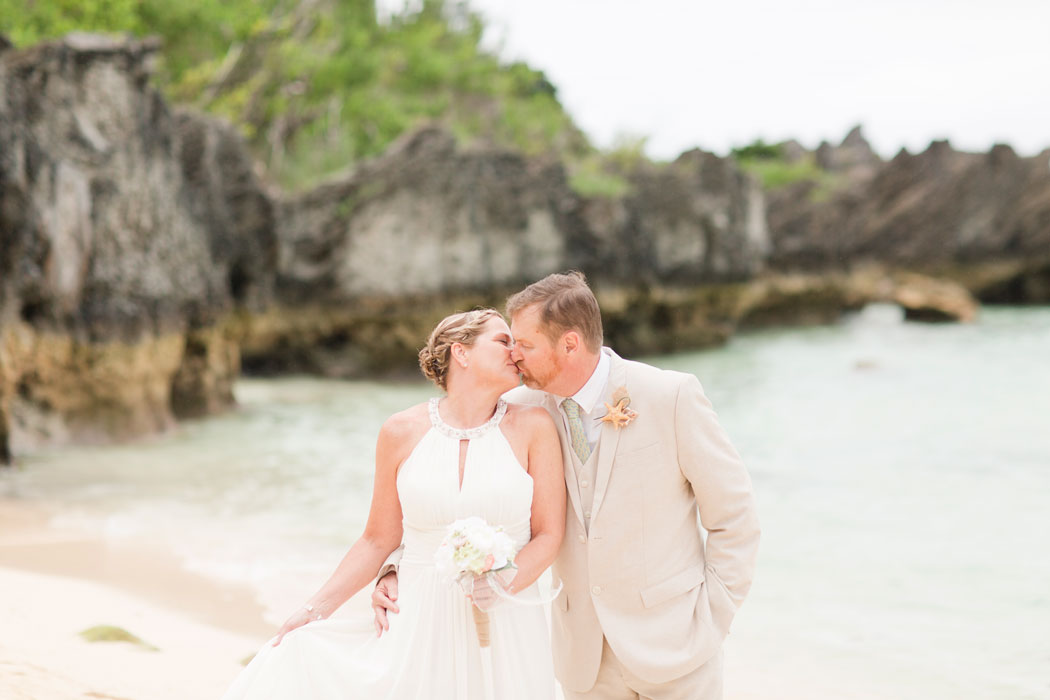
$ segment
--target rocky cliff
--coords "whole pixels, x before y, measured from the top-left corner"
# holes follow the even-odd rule
[[[46,443],[118,439],[165,429],[178,418],[215,412],[233,404],[232,382],[240,372],[307,372],[344,377],[409,368],[425,333],[447,312],[480,304],[500,306],[508,293],[553,270],[585,270],[603,306],[608,341],[627,354],[700,347],[723,341],[741,325],[830,320],[875,298],[902,304],[914,318],[972,317],[972,300],[958,287],[915,276],[917,270],[956,278],[991,300],[1050,301],[1050,179],[1046,156],[1021,158],[1004,146],[983,155],[956,153],[945,143],[883,163],[856,130],[839,146],[823,145],[813,154],[793,143],[786,156],[815,161],[823,175],[767,193],[732,160],[694,149],[668,164],[634,163],[622,173],[628,189],[622,196],[584,198],[572,191],[562,164],[500,150],[459,148],[451,135],[432,126],[410,133],[383,155],[313,190],[291,196],[266,183],[234,130],[210,118],[169,107],[149,83],[153,42],[71,36],[62,41],[16,51],[0,40],[0,461]]]
[[[838,147],[823,145],[816,152],[817,162],[832,179],[833,185],[806,179],[768,194],[768,220],[774,247],[768,263],[776,269],[842,269],[871,262],[926,271],[958,280],[987,302],[1050,303],[1050,149],[1034,157],[1021,157],[1006,145],[995,146],[986,154],[956,152],[946,141],[933,142],[926,151],[914,155],[903,150],[887,163],[876,158],[857,129]]]
[[[682,322],[653,327],[650,315],[637,312],[650,301],[652,290],[744,281],[760,270],[769,244],[760,188],[729,160],[698,152],[687,154],[670,166],[642,168],[630,175],[631,193],[618,200],[583,200],[569,189],[562,164],[496,151],[462,151],[447,132],[427,127],[409,135],[386,154],[349,175],[303,195],[280,200],[278,232],[280,247],[275,304],[272,312],[247,319],[242,348],[248,369],[295,369],[343,376],[408,364],[425,332],[451,308],[480,303],[500,306],[507,294],[550,272],[572,268],[585,270],[598,291],[607,298],[610,338],[627,351],[659,351],[694,345]]]
[[[231,381],[239,372],[238,347],[223,327],[234,308],[265,308],[272,295],[276,257],[275,212],[236,136],[224,125],[170,109],[148,83],[153,43],[71,35],[66,41],[0,53],[0,444],[22,450],[41,442],[99,440],[150,432],[170,426],[176,417],[208,413],[232,403]]]
[[[383,156],[312,191],[291,197],[263,184],[237,134],[219,122],[168,107],[148,82],[153,43],[73,35],[60,42],[0,53],[0,449],[20,451],[43,443],[118,438],[164,429],[177,418],[216,411],[232,402],[231,383],[242,367],[269,372],[306,371],[341,377],[408,366],[431,324],[450,310],[480,304],[501,305],[506,294],[549,272],[575,267],[588,271],[606,306],[611,339],[626,351],[663,350],[719,341],[730,333],[742,282],[760,270],[769,245],[761,189],[729,160],[693,151],[669,166],[643,166],[630,175],[631,192],[618,200],[584,201],[570,189],[562,165],[499,150],[461,150],[449,134],[428,127],[409,135]],[[700,292],[718,303],[696,303],[703,283],[729,285],[729,293]]]

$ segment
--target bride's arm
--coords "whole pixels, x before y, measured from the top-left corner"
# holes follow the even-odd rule
[[[517,572],[506,590],[513,594],[530,586],[552,564],[558,553],[564,534],[566,510],[566,492],[562,453],[557,432],[552,420],[544,409],[533,408],[524,412],[528,422],[527,427],[530,436],[528,454],[528,471],[532,478],[534,487],[531,514],[532,538],[515,557]]]
[[[416,423],[404,414],[397,414],[386,421],[380,431],[376,449],[376,472],[369,517],[363,534],[351,547],[328,580],[306,603],[303,607],[289,618],[278,632],[276,644],[288,632],[312,620],[326,618],[358,591],[373,580],[387,557],[399,546],[402,536],[402,512],[396,488],[397,469],[407,455],[405,444],[411,445]]]

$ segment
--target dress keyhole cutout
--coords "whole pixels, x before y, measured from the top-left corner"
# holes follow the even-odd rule
[[[462,492],[465,474],[466,458],[470,439],[463,439],[459,441],[459,467],[458,471],[459,483],[459,491]]]

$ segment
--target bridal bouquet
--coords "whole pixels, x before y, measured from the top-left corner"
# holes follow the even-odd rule
[[[514,567],[513,560],[515,553],[513,540],[499,527],[493,527],[480,517],[472,516],[451,523],[442,542],[435,553],[435,562],[438,573],[450,582],[457,582],[467,591],[471,590],[476,577],[487,576],[491,585],[500,591],[501,582],[492,580],[495,574]],[[489,621],[487,612],[472,604],[472,609],[481,647],[489,646]]]

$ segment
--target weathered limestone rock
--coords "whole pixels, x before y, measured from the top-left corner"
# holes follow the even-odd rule
[[[819,325],[833,322],[841,317],[844,312],[860,308],[873,299],[867,290],[851,275],[839,272],[817,274],[801,274],[797,273],[781,274],[771,273],[763,275],[747,285],[737,311],[737,324],[744,328],[757,328],[775,326]]]
[[[0,391],[0,450],[60,441],[126,437],[169,427],[177,413],[190,415],[231,403],[229,384],[240,369],[235,359],[201,362],[196,347],[235,307],[260,308],[270,301],[275,273],[276,243],[272,203],[255,176],[251,159],[231,129],[211,120],[171,111],[147,82],[155,43],[72,34],[63,41],[0,53],[0,332],[6,337]]]
[[[912,320],[930,322],[961,321],[970,322],[976,319],[979,304],[966,289],[956,284],[917,275],[905,275],[891,294],[892,301],[903,308],[907,319]]]
[[[983,302],[999,304],[1050,304],[1050,257],[1034,257],[1029,260],[1010,261],[971,265],[947,272],[948,276],[955,278]]]
[[[176,418],[199,417],[219,412],[234,405],[233,383],[240,374],[240,348],[227,329],[218,326],[191,331],[185,335],[180,364],[170,381],[171,389],[170,402],[171,410]]]
[[[482,304],[501,306],[507,294],[550,272],[573,268],[585,270],[596,289],[617,290],[623,287],[637,302],[615,318],[608,309],[610,338],[624,348],[687,347],[691,337],[705,345],[725,336],[724,325],[702,331],[681,311],[673,322],[652,324],[647,315],[668,305],[650,306],[648,300],[662,288],[742,280],[760,268],[767,243],[761,188],[730,161],[697,151],[685,155],[670,167],[641,169],[631,174],[632,194],[620,200],[583,200],[569,189],[562,165],[500,151],[458,149],[449,133],[428,127],[406,136],[384,156],[365,164],[349,176],[281,202],[277,307],[263,317],[246,321],[242,356],[249,371],[297,370],[344,377],[396,366],[411,367],[421,338],[448,310]]]
[[[866,262],[879,262],[899,267],[935,271],[949,267],[979,266],[998,261],[1024,262],[1023,270],[1044,268],[1050,261],[1050,151],[1033,158],[1020,158],[1009,146],[997,145],[985,154],[960,153],[943,141],[934,143],[924,152],[914,156],[905,151],[878,167],[870,177],[848,179],[832,193],[822,193],[816,182],[800,182],[769,194],[767,207],[773,243],[770,265],[777,269],[839,269]],[[1039,296],[1041,284],[1034,280],[1031,291]]]
[[[801,143],[795,139],[790,139],[779,144],[782,156],[787,163],[797,163],[804,160],[808,157],[809,153]]]
[[[71,335],[37,331],[21,323],[4,325],[2,347],[4,371],[2,392],[4,409],[8,417],[9,450],[13,452],[25,451],[47,444],[72,442],[91,443],[126,438],[167,429],[175,423],[170,408],[171,377],[180,365],[183,341],[178,334],[170,334],[130,344],[118,340],[100,343],[79,343]]]
[[[631,175],[633,195],[612,203],[613,219],[602,217],[602,203],[583,200],[569,188],[562,165],[503,151],[458,149],[451,135],[431,127],[409,134],[386,154],[311,192],[289,197],[264,189],[240,140],[227,125],[168,107],[148,82],[155,42],[71,34],[66,40],[0,54],[0,330],[8,340],[0,359],[0,449],[112,435],[121,437],[166,428],[176,417],[202,415],[233,403],[231,385],[242,365],[250,371],[310,371],[338,377],[411,366],[421,338],[448,310],[482,304],[501,305],[507,294],[552,271],[581,268],[608,294],[625,293],[634,302],[610,315],[611,339],[628,348],[660,348],[723,340],[732,323],[721,299],[714,310],[692,311],[688,289],[700,283],[742,281],[759,269],[768,243],[760,188],[730,161],[696,151],[663,168],[644,168]],[[102,403],[92,414],[90,396]]]
[[[844,311],[857,310],[870,303],[892,303],[902,307],[908,320],[931,322],[946,321],[971,322],[977,317],[979,304],[963,285],[944,279],[906,272],[896,272],[879,265],[863,265],[846,272],[812,273],[767,273],[748,284],[741,298],[737,316],[740,327],[799,325],[829,323],[840,317]]]
[[[852,180],[868,180],[876,171],[883,161],[874,151],[863,135],[862,127],[858,125],[852,128],[839,146],[833,146],[823,141],[815,152],[815,158],[818,165],[825,170],[834,173],[843,175]]]
[[[733,282],[749,278],[762,269],[770,244],[764,211],[765,200],[759,182],[738,168],[733,160],[694,149],[683,154],[667,167],[641,164],[627,176],[631,190],[621,201],[589,203],[582,211],[590,236],[580,238],[591,243],[591,260],[584,267],[594,278],[615,283],[681,285]]]
[[[435,128],[425,128],[402,139],[386,155],[365,164],[350,176],[284,202],[281,208],[280,230],[279,295],[283,302],[324,301],[331,303],[459,292],[520,284],[561,267],[580,264],[573,237],[580,232],[572,220],[578,203],[568,189],[561,165],[528,161],[520,155],[504,152],[469,152],[457,150],[452,135]]]

